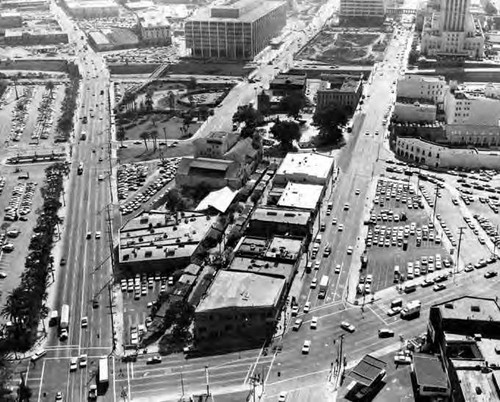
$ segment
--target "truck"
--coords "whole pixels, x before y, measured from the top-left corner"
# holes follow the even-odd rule
[[[319,291],[318,298],[323,299],[324,299],[326,295],[326,291],[328,286],[329,281],[329,277],[327,275],[323,275],[320,282],[319,287]]]
[[[98,372],[98,387],[100,390],[99,394],[100,393],[102,394],[107,389],[109,382],[108,360],[109,359],[105,356],[104,356],[99,359]]]
[[[400,314],[402,319],[409,319],[417,317],[420,315],[421,306],[421,302],[419,300],[415,300],[410,302],[409,302],[403,309]]]
[[[59,319],[59,315],[57,310],[52,310],[50,314],[49,323],[49,325],[50,327],[55,326],[58,324]]]
[[[69,318],[70,309],[69,311],[69,305],[65,304],[64,304],[61,309],[61,314],[59,326],[60,332],[59,339],[61,340],[65,340],[68,338]]]

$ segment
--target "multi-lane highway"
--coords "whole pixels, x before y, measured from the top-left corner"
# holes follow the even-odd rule
[[[79,56],[77,60],[82,76],[80,100],[77,117],[87,116],[89,122],[85,124],[78,118],[75,128],[75,139],[71,149],[72,167],[65,197],[66,207],[63,238],[54,251],[57,257],[56,266],[55,296],[51,307],[60,310],[63,303],[70,306],[69,338],[63,342],[59,340],[56,326],[49,329],[45,348],[48,352],[45,358],[36,364],[26,367],[28,384],[32,389],[35,400],[53,400],[57,392],[62,392],[65,400],[70,401],[86,400],[89,385],[95,383],[96,361],[99,356],[111,354],[112,348],[112,334],[109,293],[106,285],[111,278],[110,251],[106,218],[106,207],[110,202],[109,180],[98,180],[100,174],[107,178],[110,169],[109,134],[109,110],[108,95],[109,77],[101,58],[90,50],[84,50],[85,43],[81,38],[82,34],[58,7],[53,6],[58,19],[76,45]],[[87,353],[89,361],[88,369],[79,369],[73,373],[69,372],[70,358]],[[88,317],[88,328],[81,328],[81,317]],[[78,175],[76,168],[81,161],[84,167],[82,175]],[[60,257],[68,261],[65,266],[59,266]],[[98,301],[98,308],[91,303],[95,297]],[[79,140],[85,131],[87,139]],[[96,239],[96,232],[101,232],[100,239]],[[91,238],[87,239],[87,232],[91,232]]]

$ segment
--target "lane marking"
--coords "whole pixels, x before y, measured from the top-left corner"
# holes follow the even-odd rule
[[[41,376],[40,379],[40,383],[38,397],[38,402],[42,401],[41,400],[42,384],[42,380],[44,375],[45,361],[43,361],[42,368]]]

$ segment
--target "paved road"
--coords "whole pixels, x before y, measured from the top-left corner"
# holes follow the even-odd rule
[[[109,295],[106,285],[110,278],[111,265],[109,260],[110,250],[108,240],[105,208],[110,202],[110,194],[107,180],[99,181],[98,176],[109,171],[108,147],[109,137],[107,130],[109,126],[108,97],[100,95],[101,90],[107,91],[109,77],[104,68],[101,58],[89,49],[78,61],[83,76],[78,114],[88,116],[88,124],[83,125],[79,120],[75,128],[76,138],[72,150],[72,159],[73,167],[65,199],[67,204],[63,236],[56,253],[67,259],[67,265],[63,267],[56,265],[56,295],[53,307],[60,311],[62,304],[70,304],[70,316],[69,339],[64,342],[59,341],[56,328],[49,328],[46,346],[48,352],[47,357],[34,366],[29,367],[28,384],[33,390],[34,400],[53,400],[56,392],[62,391],[66,401],[77,401],[86,400],[88,386],[93,380],[97,358],[110,353],[112,349],[112,336]],[[69,359],[84,353],[89,355],[89,368],[69,374]],[[81,33],[69,29],[71,40],[81,49],[84,43],[80,39]],[[59,9],[57,14],[64,28],[73,24]],[[89,325],[87,329],[82,329],[80,324],[82,316],[88,316]],[[77,175],[76,167],[81,161],[84,165],[83,175]],[[98,294],[99,308],[92,309],[92,299]],[[87,140],[77,141],[84,129],[87,133]],[[92,232],[92,239],[86,240],[86,232]],[[101,231],[101,239],[95,239],[96,231]],[[99,265],[100,269],[94,272]]]

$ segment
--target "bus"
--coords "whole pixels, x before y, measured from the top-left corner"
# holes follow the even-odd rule
[[[108,386],[109,382],[108,357],[104,356],[99,359],[98,374],[98,381],[99,387],[103,390]]]
[[[59,323],[60,333],[59,338],[62,342],[68,338],[69,322],[69,316],[70,312],[69,305],[65,304],[64,304],[61,309],[61,315]]]

